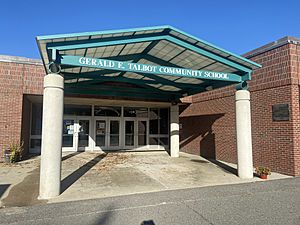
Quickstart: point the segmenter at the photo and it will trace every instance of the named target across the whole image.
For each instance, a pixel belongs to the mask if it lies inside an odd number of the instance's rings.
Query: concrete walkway
[[[236,172],[234,165],[230,165],[220,162],[212,163],[201,157],[184,153],[180,153],[180,158],[171,158],[166,152],[123,152],[103,154],[103,153],[76,152],[72,153],[64,154],[62,164],[62,193],[59,197],[48,200],[49,203],[99,198],[141,193],[209,186],[250,182],[263,181],[258,178],[242,180],[234,174]],[[0,187],[9,187],[2,195],[1,199],[4,206],[20,206],[46,203],[46,201],[38,201],[39,163],[39,157],[28,162],[24,162],[15,166],[5,166],[0,164]],[[289,177],[273,173],[269,179],[275,179]]]

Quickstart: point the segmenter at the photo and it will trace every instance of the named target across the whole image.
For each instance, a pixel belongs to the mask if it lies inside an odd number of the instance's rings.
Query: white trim
[[[169,108],[170,104],[171,103],[151,102],[127,101],[123,100],[122,101],[102,99],[71,98],[67,97],[64,104],[81,105],[90,105],[92,110],[91,116],[82,116],[64,115],[64,119],[70,119],[74,120],[74,124],[73,147],[63,147],[61,151],[103,151],[103,150],[107,151],[124,150],[132,151],[139,150],[137,151],[150,150],[168,150],[169,146],[167,147],[160,145],[150,145],[149,141],[151,137],[165,138],[169,138],[169,134],[150,134],[150,108]],[[89,120],[90,125],[89,128],[89,146],[82,148],[77,149],[78,141],[78,123],[80,119],[85,120]],[[112,117],[94,116],[94,109],[96,105],[99,106],[117,106],[121,107],[121,117]],[[96,120],[104,120],[106,124],[106,138],[106,146],[96,146]],[[110,135],[109,137],[110,121],[113,120],[119,120],[119,146],[109,146],[110,142]],[[148,109],[148,117],[124,117],[124,107],[144,107]],[[125,121],[129,120],[134,121],[134,146],[125,146]],[[146,145],[142,146],[138,146],[138,121],[146,121],[147,127],[147,141]],[[31,135],[32,115],[32,105],[31,103],[30,122],[30,133]],[[35,153],[39,153],[41,149],[31,149],[30,152]],[[30,135],[30,140],[36,136]],[[41,138],[40,134],[37,138]],[[168,116],[170,117],[170,113]]]
[[[64,152],[69,151],[75,151],[76,147],[74,146],[77,146],[76,140],[76,136],[75,133],[77,128],[76,127],[76,116],[74,116],[64,115],[63,120],[74,120],[74,124],[72,125],[74,125],[73,142],[73,146],[71,147],[62,147],[62,151]]]

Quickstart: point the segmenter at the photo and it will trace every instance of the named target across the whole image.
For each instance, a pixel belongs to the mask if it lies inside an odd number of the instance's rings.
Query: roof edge
[[[35,59],[24,57],[17,56],[5,55],[0,55],[0,62],[13,62],[23,64],[30,64],[39,65],[43,65],[43,63],[41,59]]]
[[[288,44],[292,44],[299,45],[300,47],[300,38],[295,37],[291,36],[286,36],[277,40],[264,45],[260,47],[243,54],[243,57],[250,58],[251,58],[264,53],[271,50],[282,46]]]
[[[89,32],[78,33],[60,34],[53,35],[37,36],[36,39],[38,43],[43,40],[52,39],[65,38],[78,37],[85,36],[98,35],[109,34],[129,32],[134,32],[151,30],[166,29],[173,30],[191,38],[206,45],[218,50],[224,53],[228,54],[237,58],[252,65],[255,68],[259,68],[263,67],[261,65],[246,58],[226,50],[201,39],[185,32],[172,26],[168,25],[163,25],[161,26],[143,27],[126,29],[110,30],[103,31]]]
[[[167,25],[164,25],[160,26],[142,27],[125,29],[107,30],[101,31],[83,32],[58,34],[50,35],[42,35],[36,36],[36,38],[39,42],[40,40],[53,39],[75,37],[85,36],[94,35],[110,34],[122,32],[135,32],[144,30],[163,29],[172,29],[172,27]]]
[[[259,64],[248,59],[244,57],[231,52],[217,46],[206,41],[194,36],[187,33],[179,29],[175,28],[171,26],[168,26],[168,28],[176,31],[183,34],[188,36],[205,44],[210,46],[211,47],[215,48],[223,52],[231,55],[240,59],[249,63],[258,68],[260,68],[263,66]]]

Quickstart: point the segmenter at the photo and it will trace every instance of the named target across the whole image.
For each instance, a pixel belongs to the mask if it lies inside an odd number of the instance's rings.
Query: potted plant
[[[257,167],[256,168],[256,172],[258,176],[262,179],[267,179],[268,175],[272,174],[271,173],[271,172],[270,168],[261,166]]]

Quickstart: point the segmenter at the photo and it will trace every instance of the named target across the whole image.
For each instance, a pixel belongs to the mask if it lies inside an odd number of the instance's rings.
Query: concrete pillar
[[[170,108],[170,156],[173,157],[179,157],[179,109],[178,105],[172,105]]]
[[[64,86],[64,78],[57,74],[49,74],[44,77],[43,113],[42,139],[41,152],[40,181],[39,199],[47,199],[58,196],[60,193],[61,171],[62,139],[63,112]]]
[[[236,131],[237,147],[238,169],[238,176],[245,179],[249,178],[253,178],[253,170],[252,147],[251,121],[250,98],[250,92],[246,90],[238,90],[235,95],[236,105]]]

